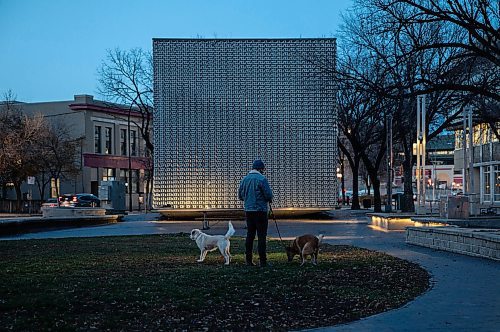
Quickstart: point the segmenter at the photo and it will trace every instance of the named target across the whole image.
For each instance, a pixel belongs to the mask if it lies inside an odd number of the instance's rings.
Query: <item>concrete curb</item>
[[[9,235],[45,231],[55,228],[75,227],[79,227],[115,223],[117,222],[123,217],[119,215],[100,215],[98,216],[63,217],[34,217],[10,219],[0,219],[0,235]]]

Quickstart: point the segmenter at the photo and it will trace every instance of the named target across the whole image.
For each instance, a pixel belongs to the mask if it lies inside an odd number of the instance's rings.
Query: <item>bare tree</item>
[[[429,97],[427,121],[429,125],[426,129],[429,140],[440,133],[460,114],[460,105],[464,103],[463,95],[449,90],[429,90],[427,83],[452,78],[462,78],[460,65],[453,61],[460,52],[454,49],[429,48],[418,53],[410,52],[418,45],[436,43],[447,35],[446,26],[438,22],[429,22],[424,26],[410,26],[403,29],[392,23],[392,17],[372,3],[377,0],[357,0],[352,10],[344,16],[343,40],[350,50],[360,49],[357,61],[345,62],[350,69],[340,78],[356,82],[358,88],[364,90],[380,106],[379,113],[384,115],[378,118],[380,128],[379,135],[378,149],[367,149],[363,151],[362,158],[374,186],[374,192],[377,193],[376,172],[384,157],[381,153],[385,148],[382,123],[385,117],[392,117],[394,125],[393,136],[403,148],[405,159],[403,163],[405,176],[405,203],[402,208],[406,211],[413,211],[412,169],[413,165],[412,147],[416,139],[416,96],[423,91],[434,91]]]
[[[22,114],[18,105],[16,102],[16,97],[13,92],[10,90],[3,94],[3,100],[0,104],[0,184],[4,185],[8,180],[8,172],[11,162],[9,159],[11,153],[9,143],[11,139],[11,132],[15,130],[20,130],[22,119]]]
[[[430,80],[425,77],[420,77],[421,81],[416,83],[422,85],[414,92],[420,94],[441,91],[461,91],[466,97],[467,103],[475,105],[478,115],[491,126],[495,134],[500,138],[497,123],[500,116],[500,53],[500,2],[488,0],[372,0],[371,4],[385,13],[388,17],[387,23],[390,29],[396,29],[405,33],[414,40],[413,46],[400,56],[404,58],[417,56],[430,50],[454,53],[447,60],[448,64],[454,68],[435,76]],[[414,33],[432,25],[439,25],[443,27],[440,31],[441,38],[436,38],[423,40],[415,37]]]
[[[352,80],[342,79],[342,75],[340,75],[337,97],[339,138],[338,145],[345,157],[346,157],[352,173],[352,189],[353,193],[352,200],[351,209],[360,209],[359,198],[358,191],[359,193],[359,171],[363,150],[367,148],[369,144],[365,136],[371,130],[364,130],[371,127],[374,128],[370,118],[371,108],[367,107],[367,94],[363,91],[357,88],[356,84],[352,84]],[[349,70],[346,65],[343,70]],[[363,140],[366,144],[362,144]],[[343,73],[341,69],[340,73]]]
[[[107,51],[107,57],[98,70],[99,92],[107,101],[123,104],[129,106],[129,111],[139,115],[139,121],[129,120],[139,128],[140,134],[146,145],[146,151],[145,156],[150,159],[153,158],[154,149],[152,133],[153,89],[153,61],[151,52],[147,52],[137,48],[128,51],[124,51],[117,48],[117,49]],[[146,182],[146,193],[152,186],[152,177],[149,175],[144,178]],[[145,169],[148,174],[153,174],[153,162],[148,162]],[[149,201],[149,194],[145,200]]]
[[[130,106],[131,110],[140,114],[140,123],[134,122],[138,127],[145,142],[148,151],[153,155],[154,147],[152,141],[151,129],[153,97],[153,75],[152,54],[141,49],[136,48],[129,51],[125,51],[117,49],[107,51],[107,57],[98,70],[99,93],[107,100]]]
[[[17,202],[16,209],[19,211],[21,207],[22,197],[21,185],[26,180],[28,176],[33,176],[37,173],[39,165],[39,158],[42,152],[41,147],[41,138],[46,129],[46,123],[41,115],[28,116],[23,114],[20,104],[15,102],[15,96],[10,92],[5,95],[5,101],[1,104],[0,111],[0,172],[3,184],[7,183],[12,183],[15,189]]]
[[[73,177],[79,174],[80,170],[77,164],[77,159],[79,155],[78,151],[82,138],[76,138],[72,137],[70,128],[60,122],[56,122],[49,126],[41,138],[41,149],[43,152],[38,160],[38,171],[35,178],[39,189],[40,196],[43,200],[45,196],[45,186],[53,179],[55,183],[56,195],[59,196],[59,191],[58,180],[62,180]]]

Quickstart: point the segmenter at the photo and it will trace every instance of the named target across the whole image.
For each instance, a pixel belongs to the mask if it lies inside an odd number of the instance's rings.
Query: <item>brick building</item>
[[[74,138],[82,138],[79,153],[76,162],[80,171],[76,176],[59,181],[60,194],[73,193],[91,193],[98,196],[99,192],[99,186],[103,181],[116,180],[128,183],[129,159],[132,176],[131,191],[133,208],[138,208],[139,195],[143,195],[145,188],[144,181],[152,164],[151,159],[146,156],[145,145],[140,133],[137,123],[140,123],[141,115],[132,109],[129,122],[129,108],[124,105],[118,105],[96,100],[90,95],[74,95],[74,100],[30,103],[17,102],[17,107],[27,114],[41,113],[49,122],[58,122],[69,128]],[[23,193],[31,192],[33,201],[45,200],[50,197],[56,197],[55,179],[52,180],[46,197],[39,197],[38,190],[27,184],[23,185]],[[11,200],[15,199],[15,193],[7,188],[4,199]]]

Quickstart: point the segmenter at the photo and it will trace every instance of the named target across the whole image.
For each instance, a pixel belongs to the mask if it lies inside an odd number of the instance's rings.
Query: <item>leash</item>
[[[270,212],[271,216],[274,221],[279,237],[281,243],[284,248],[286,249],[286,245],[285,245],[280,233],[278,225],[272,208],[271,203],[269,203]]]

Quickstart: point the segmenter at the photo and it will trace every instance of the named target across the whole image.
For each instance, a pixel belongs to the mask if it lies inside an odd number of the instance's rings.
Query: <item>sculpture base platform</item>
[[[243,219],[245,215],[243,209],[182,209],[160,208],[155,210],[165,217],[171,219],[188,219],[206,218]],[[295,218],[307,216],[326,211],[334,210],[334,206],[330,208],[273,208],[273,211],[276,218]]]

